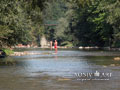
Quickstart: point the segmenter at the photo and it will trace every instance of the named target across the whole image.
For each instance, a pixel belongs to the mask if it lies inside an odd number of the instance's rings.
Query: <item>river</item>
[[[94,50],[58,50],[57,54],[54,53],[54,50],[52,51],[44,49],[25,49],[25,51],[33,52],[37,53],[41,53],[41,55],[34,55],[18,56],[14,56],[1,59],[0,60],[0,90],[120,90],[120,61],[116,61],[112,58],[120,56],[120,52],[116,51],[112,51]],[[108,76],[104,76],[100,77],[98,76],[94,76],[96,72],[99,72],[101,76],[102,75],[104,75],[100,73],[107,73]],[[84,76],[89,74],[91,73],[92,77],[88,76]],[[23,51],[21,49],[17,51]]]

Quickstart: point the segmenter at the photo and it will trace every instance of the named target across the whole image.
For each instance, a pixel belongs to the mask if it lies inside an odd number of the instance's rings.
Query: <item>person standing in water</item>
[[[57,53],[57,41],[56,39],[54,43],[55,53]]]
[[[52,43],[54,42],[50,41],[50,48],[52,51]]]

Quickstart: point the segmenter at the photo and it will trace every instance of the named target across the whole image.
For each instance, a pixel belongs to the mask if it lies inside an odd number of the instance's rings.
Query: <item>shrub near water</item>
[[[73,44],[72,43],[68,41],[63,41],[65,42],[61,43],[61,46],[72,47],[73,47]]]
[[[2,49],[8,57],[9,55],[14,53],[15,52],[9,49]]]

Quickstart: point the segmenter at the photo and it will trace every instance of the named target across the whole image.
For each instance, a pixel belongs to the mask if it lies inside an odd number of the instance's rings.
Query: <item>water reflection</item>
[[[0,66],[11,66],[16,64],[16,60],[15,60],[11,57],[8,57],[4,58],[0,58]]]

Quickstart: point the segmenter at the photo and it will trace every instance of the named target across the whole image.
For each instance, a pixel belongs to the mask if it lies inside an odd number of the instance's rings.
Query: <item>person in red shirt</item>
[[[57,41],[56,39],[54,43],[55,53],[57,53]]]

